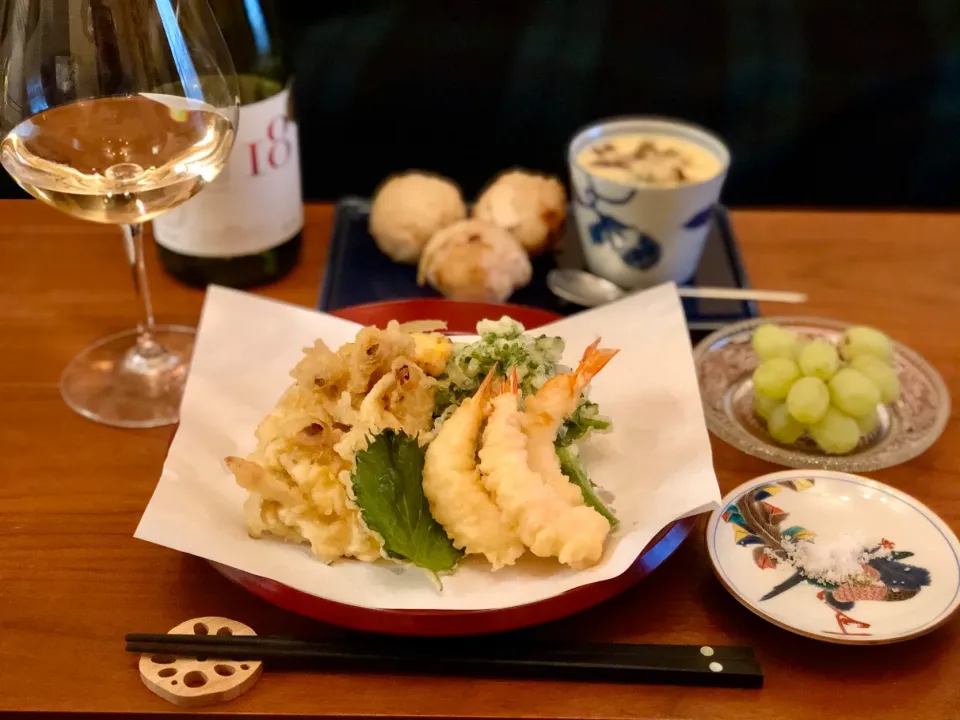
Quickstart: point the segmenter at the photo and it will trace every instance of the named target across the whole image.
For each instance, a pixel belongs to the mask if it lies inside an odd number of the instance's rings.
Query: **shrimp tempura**
[[[618,350],[598,349],[599,338],[587,348],[575,372],[557,375],[551,378],[533,395],[526,397],[523,426],[528,439],[528,453],[530,468],[541,475],[544,482],[555,489],[561,497],[574,505],[583,504],[582,494],[579,488],[563,474],[554,443],[559,429],[566,418],[576,410],[583,390],[597,373],[617,354]]]
[[[474,396],[465,400],[443,424],[440,431],[429,446],[426,453],[422,484],[433,515],[450,537],[455,547],[469,554],[483,554],[495,570],[513,564],[526,551],[512,527],[507,521],[484,488],[476,462],[476,450],[484,414],[484,408],[494,371],[490,372]]]
[[[593,509],[583,504],[575,505],[565,499],[535,471],[530,468],[527,447],[528,440],[522,429],[522,415],[518,408],[515,370],[511,381],[502,395],[492,400],[492,408],[483,435],[482,447],[479,453],[481,475],[485,486],[508,521],[515,524],[518,537],[539,557],[557,556],[560,562],[575,568],[587,567],[598,562],[602,554],[604,541],[610,530],[609,522]]]

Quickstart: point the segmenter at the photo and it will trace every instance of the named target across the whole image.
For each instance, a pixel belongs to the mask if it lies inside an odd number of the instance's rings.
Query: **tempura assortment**
[[[291,372],[294,381],[256,431],[257,447],[246,459],[231,457],[225,459],[238,484],[250,493],[243,507],[252,537],[272,536],[307,545],[324,563],[347,557],[369,562],[384,558],[417,565],[436,575],[453,571],[463,555],[480,555],[495,570],[515,563],[526,551],[580,569],[598,563],[616,518],[600,500],[578,459],[575,443],[590,432],[606,430],[611,426],[584,394],[590,381],[618,352],[590,345],[575,370],[559,366],[563,340],[526,335],[520,323],[505,319],[479,323],[477,343],[454,343],[428,325],[361,328],[355,340],[334,351],[318,340]]]

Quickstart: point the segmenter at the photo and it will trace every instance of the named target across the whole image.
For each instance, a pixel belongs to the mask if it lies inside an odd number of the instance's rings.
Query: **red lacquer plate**
[[[359,305],[334,311],[333,315],[356,323],[382,327],[392,319],[401,323],[419,320],[441,320],[447,323],[449,334],[475,334],[477,323],[485,319],[498,319],[506,314],[523,324],[527,329],[533,329],[561,319],[561,316],[547,310],[517,305],[459,301],[431,298],[383,302]]]
[[[287,610],[324,622],[357,630],[404,636],[466,636],[500,632],[535,625],[568,616],[608,600],[638,583],[669,557],[690,533],[696,518],[686,518],[670,524],[655,536],[630,568],[618,577],[576,588],[551,598],[528,604],[492,610],[391,610],[366,608],[335,602],[302,592],[280,583],[216,563],[212,563],[219,572],[251,593]],[[361,305],[336,311],[334,315],[361,324],[383,326],[390,321],[441,320],[447,322],[449,333],[474,334],[477,321],[509,315],[531,330],[559,319],[557,315],[541,309],[512,305],[450,301],[441,299],[418,299]]]

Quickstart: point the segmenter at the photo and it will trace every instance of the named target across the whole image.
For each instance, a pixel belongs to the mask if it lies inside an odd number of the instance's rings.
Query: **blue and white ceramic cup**
[[[588,270],[626,288],[643,288],[670,281],[683,283],[692,279],[698,266],[711,222],[713,209],[718,201],[730,162],[730,151],[718,137],[694,125],[671,119],[635,117],[599,121],[580,131],[571,141],[568,154],[576,219]],[[718,173],[700,182],[663,186],[616,182],[591,173],[578,163],[578,156],[583,149],[606,137],[636,134],[673,137],[691,142],[707,150],[718,159]]]

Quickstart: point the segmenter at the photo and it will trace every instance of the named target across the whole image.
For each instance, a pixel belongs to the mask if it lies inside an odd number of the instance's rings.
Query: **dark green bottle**
[[[303,212],[297,127],[291,110],[289,79],[281,57],[279,23],[272,0],[209,0],[233,57],[239,79],[241,106],[236,142],[227,165],[211,184],[188,202],[154,219],[153,226],[160,259],[166,271],[182,282],[198,288],[213,284],[247,288],[275,281],[290,271],[298,261],[303,227]]]

